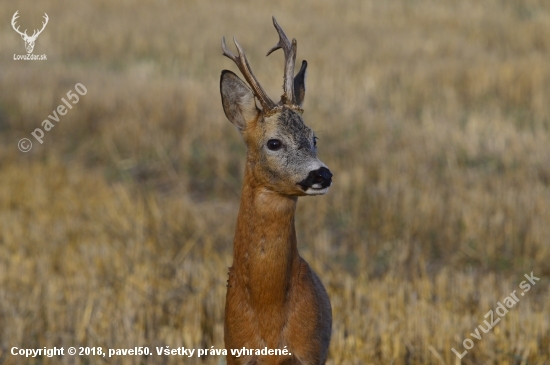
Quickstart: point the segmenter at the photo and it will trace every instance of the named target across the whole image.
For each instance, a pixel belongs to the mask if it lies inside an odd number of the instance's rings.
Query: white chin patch
[[[314,184],[316,185],[314,185],[306,190],[305,189],[305,194],[310,195],[322,195],[327,193],[329,189],[329,187],[321,188],[320,184]],[[320,188],[316,188],[314,187],[318,185],[319,187]]]

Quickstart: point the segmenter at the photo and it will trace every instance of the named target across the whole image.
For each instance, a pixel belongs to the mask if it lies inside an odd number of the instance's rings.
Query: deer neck
[[[264,309],[268,307],[274,308],[284,305],[291,282],[299,267],[299,257],[297,247],[294,220],[297,198],[285,196],[268,190],[257,183],[252,174],[248,164],[246,168],[234,242],[234,259],[233,268],[236,280],[236,285],[240,285],[246,292],[251,305]]]

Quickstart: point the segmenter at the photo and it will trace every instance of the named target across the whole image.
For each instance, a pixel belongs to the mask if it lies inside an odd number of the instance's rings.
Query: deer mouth
[[[312,195],[310,196],[317,195],[323,195],[327,193],[329,189],[329,187],[321,188],[317,188],[311,187],[303,190],[306,195]]]

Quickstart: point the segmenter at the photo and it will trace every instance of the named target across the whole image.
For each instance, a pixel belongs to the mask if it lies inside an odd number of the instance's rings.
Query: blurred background
[[[333,332],[328,364],[549,364],[550,358],[550,151],[550,2],[543,0],[437,0],[256,2],[90,0],[77,2],[15,0],[0,5],[0,364],[225,364],[222,357],[191,358],[126,356],[108,359],[91,356],[27,359],[10,355],[11,348],[78,347],[129,348],[147,346],[222,348],[225,289],[246,153],[241,137],[222,112],[218,78],[223,69],[239,70],[221,53],[220,37],[237,38],[245,50],[254,73],[274,100],[282,93],[283,52],[264,57],[278,39],[270,17],[275,16],[289,37],[298,39],[297,62],[309,61],[304,120],[318,135],[319,156],[335,174],[333,186],[327,196],[299,199],[296,223],[300,253],[318,273],[332,298]],[[531,272],[541,280],[479,341],[470,336],[496,306]],[[47,54],[47,61],[15,61],[13,55],[26,54],[22,38],[11,28],[10,19],[18,9],[20,29],[39,29],[45,12],[50,21],[35,43],[34,55]],[[31,135],[79,82],[88,90],[39,142]],[[475,344],[460,361],[450,348],[463,352],[466,337]],[[16,146],[21,138],[30,138],[33,148],[25,154]]]

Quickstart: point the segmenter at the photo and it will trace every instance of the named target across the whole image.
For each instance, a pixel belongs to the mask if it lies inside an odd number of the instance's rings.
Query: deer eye
[[[317,144],[317,141],[318,139],[319,138],[315,137],[314,136],[313,141],[314,146],[318,145]]]
[[[271,139],[267,141],[267,146],[269,150],[275,151],[279,150],[282,146],[282,142],[280,140],[276,139]]]

